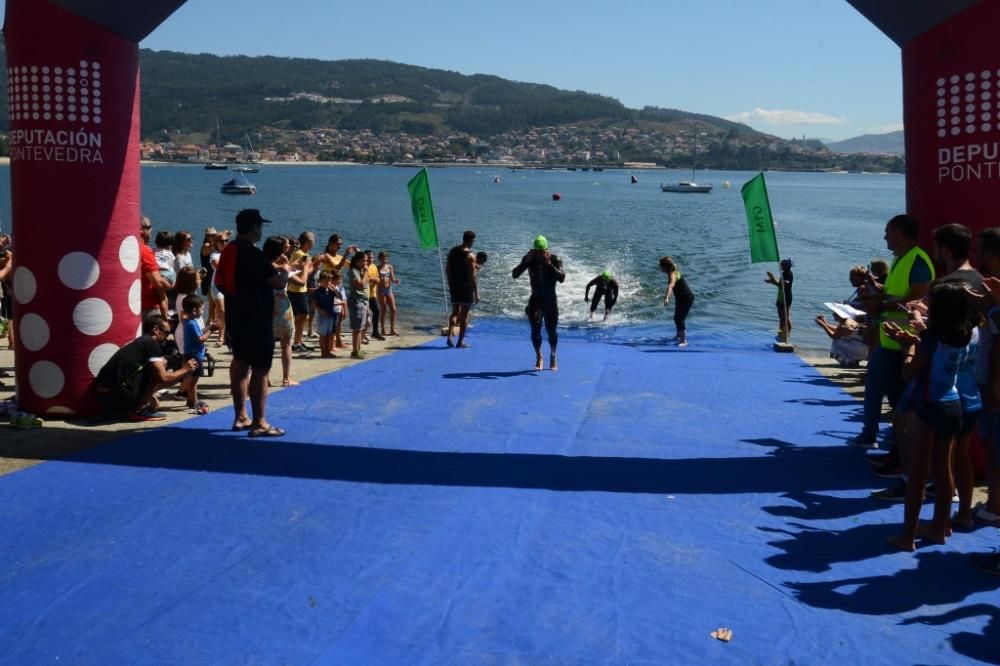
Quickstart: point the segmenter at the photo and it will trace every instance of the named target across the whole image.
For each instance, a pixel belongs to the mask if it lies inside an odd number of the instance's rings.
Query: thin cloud
[[[751,111],[740,113],[725,117],[728,120],[750,124],[756,122],[777,125],[838,125],[847,123],[845,119],[826,114],[811,112],[791,110],[772,110],[757,108]]]
[[[900,131],[904,129],[903,123],[892,123],[868,128],[864,130],[864,133],[869,134],[883,134]]]

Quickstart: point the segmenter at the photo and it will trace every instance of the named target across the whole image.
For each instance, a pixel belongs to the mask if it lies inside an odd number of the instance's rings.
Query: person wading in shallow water
[[[549,252],[547,239],[543,236],[537,236],[534,240],[533,247],[512,271],[512,276],[515,280],[528,270],[531,287],[531,295],[525,311],[528,317],[531,328],[531,338],[536,354],[535,370],[542,370],[543,366],[541,329],[544,322],[550,348],[550,370],[558,370],[557,351],[558,336],[557,329],[559,312],[555,285],[564,281],[565,277],[561,260]]]

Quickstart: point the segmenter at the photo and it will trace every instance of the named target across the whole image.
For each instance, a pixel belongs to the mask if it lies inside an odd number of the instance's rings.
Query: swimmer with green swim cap
[[[601,274],[596,277],[587,284],[585,294],[585,302],[591,302],[590,315],[591,319],[603,297],[605,306],[604,322],[607,320],[613,307],[617,301],[619,293],[619,285],[614,279],[610,270],[604,270]],[[590,301],[590,288],[595,288],[594,299]]]
[[[535,370],[542,370],[544,366],[541,350],[542,341],[541,330],[544,323],[550,347],[550,370],[557,370],[558,316],[558,303],[556,293],[556,284],[565,281],[565,276],[560,259],[549,252],[549,243],[544,236],[538,235],[533,242],[533,247],[512,271],[512,278],[517,279],[527,270],[529,274],[531,287],[531,295],[525,311],[528,317],[531,328],[531,338],[536,354]]]

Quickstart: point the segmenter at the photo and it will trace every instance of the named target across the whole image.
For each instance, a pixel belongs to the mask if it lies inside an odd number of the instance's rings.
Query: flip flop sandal
[[[275,427],[273,425],[266,429],[263,428],[251,430],[247,433],[250,438],[268,437],[280,437],[286,434],[285,430]]]
[[[231,429],[234,432],[238,432],[245,431],[250,429],[252,424],[248,422],[241,423],[237,422],[238,423],[234,423]]]

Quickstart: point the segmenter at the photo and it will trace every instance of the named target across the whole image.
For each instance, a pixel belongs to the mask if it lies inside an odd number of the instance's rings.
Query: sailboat
[[[224,162],[215,161],[205,164],[204,169],[207,170],[228,170],[228,167]],[[221,145],[221,132],[218,119],[217,120],[217,141],[216,146]]]
[[[713,190],[713,185],[699,185],[695,180],[695,176],[698,144],[696,140],[692,158],[692,166],[690,179],[680,181],[676,184],[661,183],[660,186],[662,192],[697,193],[709,193]]]
[[[245,134],[246,148],[244,152],[244,162],[232,168],[233,171],[244,173],[258,173],[259,169],[258,155],[254,150],[248,134]]]

